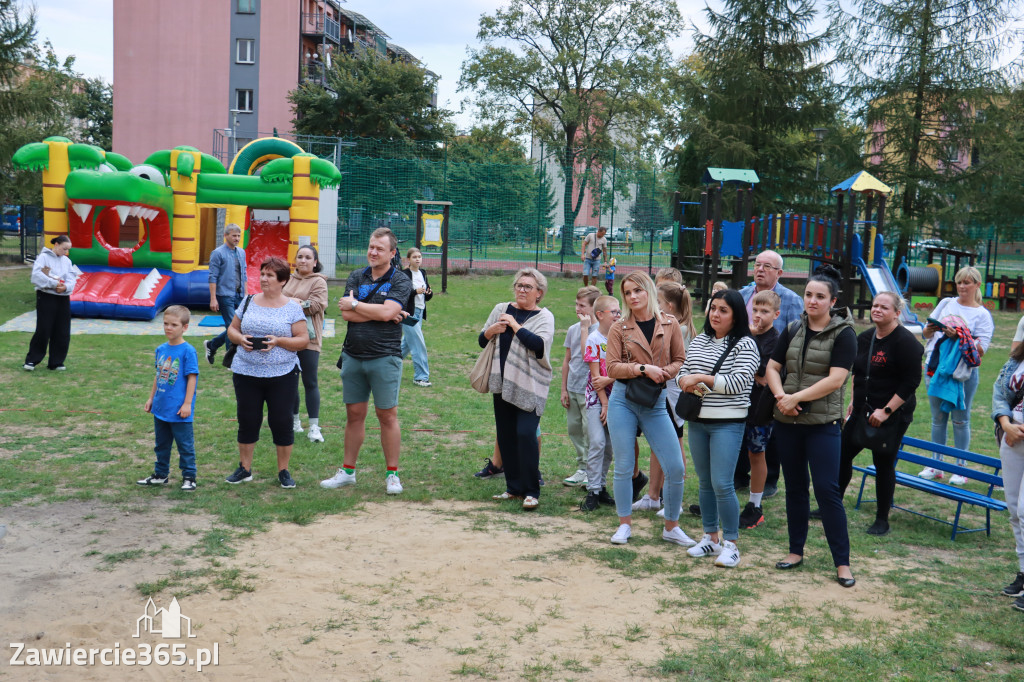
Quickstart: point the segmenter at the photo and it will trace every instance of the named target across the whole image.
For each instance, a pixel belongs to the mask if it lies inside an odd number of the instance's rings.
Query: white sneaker
[[[324,437],[323,437],[319,426],[315,424],[311,424],[309,428],[307,436],[310,442],[317,442],[324,443]]]
[[[737,566],[741,560],[740,554],[735,543],[731,541],[723,541],[720,553],[714,562],[716,566],[732,568]]]
[[[662,539],[685,547],[692,547],[698,543],[690,537],[678,526],[669,531],[670,530],[663,530]]]
[[[293,417],[293,433],[302,433],[303,431],[300,418],[296,417]]]
[[[571,487],[587,487],[588,483],[588,479],[587,472],[583,470],[578,470],[571,476],[563,479],[563,485]]]
[[[666,511],[664,507],[663,506],[656,514],[656,516],[662,519],[666,518],[665,517],[665,513]]]
[[[392,472],[387,475],[386,482],[386,494],[393,495],[401,494],[403,490],[400,480],[397,474]]]
[[[611,538],[611,543],[614,544],[623,545],[627,543],[631,535],[631,524],[621,524]]]
[[[352,474],[345,473],[343,469],[339,468],[334,476],[328,479],[321,481],[320,485],[321,487],[331,489],[343,487],[356,484],[356,475],[354,471]]]
[[[709,534],[704,534],[701,540],[694,546],[687,550],[688,554],[693,557],[697,557],[716,556],[720,554],[722,550],[722,545],[713,541]]]
[[[429,381],[421,380],[414,380],[413,384],[419,387],[424,387],[424,388],[433,386],[431,385],[433,384]]]
[[[632,504],[632,510],[637,511],[653,511],[661,509],[661,500],[654,500],[649,497],[649,495],[645,494],[636,502]]]
[[[939,479],[943,479],[943,472],[930,467],[925,467],[918,475],[918,477],[928,480]]]
[[[964,485],[968,483],[968,479],[962,475],[955,475],[950,476],[949,483],[953,485]]]

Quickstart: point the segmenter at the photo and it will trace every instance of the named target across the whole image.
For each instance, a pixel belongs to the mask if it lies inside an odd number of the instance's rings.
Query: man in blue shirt
[[[238,246],[241,239],[241,228],[236,224],[232,223],[225,226],[223,237],[224,243],[211,252],[209,264],[210,309],[215,312],[220,312],[226,327],[230,326],[236,309],[246,294],[247,279],[245,250]],[[231,347],[226,331],[212,339],[204,341],[205,356],[208,363],[213,364],[217,349],[224,345]]]
[[[772,290],[781,297],[780,315],[774,322],[775,329],[781,334],[790,323],[798,319],[803,311],[803,302],[802,297],[779,283],[783,273],[783,257],[773,250],[765,250],[756,256],[754,264],[754,281],[741,289],[740,293],[746,305],[749,320],[753,318],[752,301],[754,294],[759,291]]]

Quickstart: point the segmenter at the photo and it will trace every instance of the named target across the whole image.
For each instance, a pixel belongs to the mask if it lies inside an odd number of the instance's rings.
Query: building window
[[[255,39],[238,39],[236,43],[236,63],[243,64],[253,64],[255,61]]]
[[[255,13],[255,4],[256,0],[237,0],[237,13],[251,14]]]
[[[249,89],[238,89],[236,92],[236,106],[235,108],[242,112],[253,112],[253,90]]]

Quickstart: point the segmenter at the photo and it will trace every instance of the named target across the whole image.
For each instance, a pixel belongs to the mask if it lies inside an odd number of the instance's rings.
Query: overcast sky
[[[353,0],[343,5],[367,17],[390,36],[390,41],[402,46],[424,62],[425,66],[441,76],[438,89],[439,105],[457,112],[467,94],[456,92],[461,66],[468,45],[475,44],[479,18],[484,13],[491,13],[504,4],[502,0],[446,0],[426,4],[421,0]],[[88,77],[100,77],[111,83],[113,79],[113,0],[36,0],[38,38],[40,42],[50,39],[59,57],[76,56],[76,70]],[[704,0],[677,0],[678,7],[689,22],[702,23],[701,11],[705,6]],[[690,51],[691,42],[688,32],[671,44],[678,56]],[[465,128],[473,123],[472,112],[456,116],[457,126]],[[156,2],[164,0],[130,0],[137,2]],[[228,0],[206,0],[210,2],[224,2]],[[271,0],[277,2],[295,0]]]

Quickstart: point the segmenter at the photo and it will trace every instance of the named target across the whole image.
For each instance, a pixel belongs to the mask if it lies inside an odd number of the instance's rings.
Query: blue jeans
[[[243,293],[238,295],[225,297],[216,296],[221,316],[225,324],[225,331],[213,338],[210,343],[212,349],[216,350],[222,346],[229,350],[233,344],[228,340],[226,328],[230,326],[235,314],[235,310],[241,303],[244,298]]]
[[[625,397],[626,388],[623,382],[615,381],[609,400],[607,420],[614,456],[613,489],[618,517],[630,517],[632,513],[632,476],[634,465],[634,447],[638,424],[661,465],[665,476],[663,491],[667,521],[677,521],[682,504],[684,471],[681,451],[672,420],[665,408],[664,400],[660,399],[653,408],[643,407]]]
[[[690,421],[688,440],[691,455],[699,480],[699,497],[704,533],[717,533],[720,521],[725,540],[735,541],[738,537],[739,515],[739,505],[734,486],[734,472],[745,429],[744,422],[704,423]]]
[[[812,482],[815,497],[822,515],[822,524],[835,566],[850,565],[850,548],[846,515],[839,483],[841,448],[841,430],[838,422],[820,425],[799,425],[775,422],[773,438],[778,446],[786,488],[786,508],[789,539],[789,553],[803,557],[809,524],[809,502],[808,485]]]
[[[414,381],[429,381],[429,366],[426,347],[422,329],[423,323],[424,308],[415,308],[415,316],[421,319],[414,326],[402,325],[402,339],[401,352],[404,359],[411,352],[414,368]]]
[[[953,410],[950,414],[941,409],[942,400],[933,396],[929,396],[932,417],[931,424],[931,441],[945,446],[947,438],[947,423],[952,415],[954,447],[965,450],[970,450],[971,432],[971,423],[970,418],[972,402],[980,382],[980,366],[972,369],[970,378],[964,382],[964,390],[965,410]],[[966,466],[965,460],[958,459],[957,464]],[[941,461],[943,456],[936,454],[934,458]]]
[[[193,422],[166,422],[154,416],[155,449],[156,459],[154,466],[154,474],[159,478],[168,477],[170,468],[170,455],[172,442],[176,443],[179,455],[179,466],[183,477],[195,479],[196,475],[196,458],[194,446],[193,427]]]

